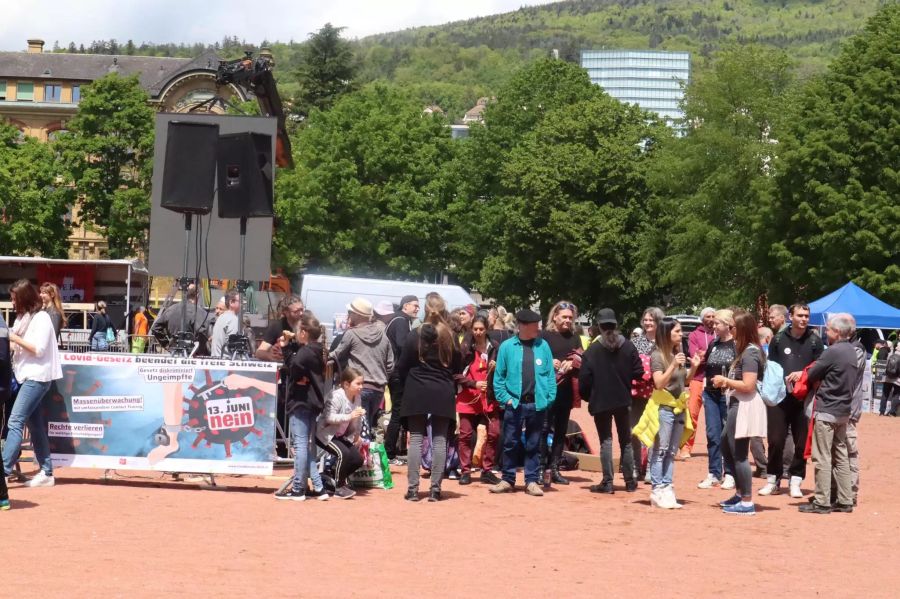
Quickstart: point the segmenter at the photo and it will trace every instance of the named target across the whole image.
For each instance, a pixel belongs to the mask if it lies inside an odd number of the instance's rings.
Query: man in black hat
[[[634,477],[634,457],[632,449],[629,412],[632,401],[631,392],[633,381],[641,378],[644,372],[638,351],[632,342],[624,338],[617,329],[617,320],[613,310],[605,308],[598,312],[599,337],[584,353],[578,381],[580,395],[588,401],[589,412],[594,418],[601,444],[601,461],[603,474],[601,483],[590,487],[591,492],[613,494],[612,424],[615,420],[619,443],[622,467],[628,492],[637,491],[637,483]]]
[[[523,452],[521,434],[524,423],[525,430],[524,463],[525,471],[526,493],[533,496],[543,496],[540,484],[540,437],[546,411],[556,398],[556,382],[552,352],[548,343],[540,337],[540,315],[530,310],[517,311],[518,335],[504,342],[499,348],[493,383],[496,399],[504,407],[503,428],[503,474],[501,482],[489,489],[493,493],[514,492],[517,465],[515,457]]]

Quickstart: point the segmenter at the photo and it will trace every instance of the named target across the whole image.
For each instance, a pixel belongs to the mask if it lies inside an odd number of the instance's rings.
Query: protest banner
[[[275,436],[276,386],[277,364],[265,362],[234,362],[218,359],[192,359],[155,355],[61,353],[63,379],[55,381],[45,404],[53,466],[218,474],[271,475]]]

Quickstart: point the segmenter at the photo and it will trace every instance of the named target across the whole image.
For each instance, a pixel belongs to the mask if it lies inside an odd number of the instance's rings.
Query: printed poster
[[[63,378],[54,383],[46,407],[50,445],[54,466],[225,474],[271,475],[275,440],[276,386],[277,363],[177,358],[162,355],[65,353],[61,354]]]

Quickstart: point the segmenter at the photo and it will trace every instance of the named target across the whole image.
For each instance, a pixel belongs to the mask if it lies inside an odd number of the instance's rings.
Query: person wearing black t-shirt
[[[556,401],[548,409],[541,437],[541,458],[545,467],[544,480],[545,487],[551,482],[568,486],[569,482],[559,471],[559,464],[565,443],[569,419],[574,399],[573,376],[576,381],[580,362],[581,339],[574,331],[574,320],[577,314],[577,308],[571,302],[561,301],[554,305],[550,312],[546,326],[542,335],[549,345],[552,353],[557,383]],[[552,446],[548,446],[547,438],[550,432],[554,433]],[[572,353],[576,351],[579,355],[575,357]]]
[[[734,316],[732,311],[723,309],[714,312],[714,330],[716,337],[706,350],[704,362],[704,371],[705,385],[702,393],[707,441],[708,459],[708,476],[698,484],[698,488],[709,488],[723,484],[727,490],[734,487],[734,473],[728,464],[724,464],[724,480],[723,476],[722,435],[727,417],[727,404],[724,392],[712,385],[713,376],[726,374],[736,358],[736,349],[734,335]]]
[[[296,341],[292,339],[283,349],[279,343],[284,331],[295,331],[304,313],[304,304],[298,296],[290,295],[284,298],[281,303],[281,318],[271,323],[264,332],[262,339],[255,353],[256,358],[265,361],[276,362],[282,365],[281,375],[279,378],[276,417],[286,435],[288,430],[287,414],[285,408],[286,403],[284,386],[288,373],[283,369],[286,363],[299,347]],[[288,456],[288,448],[281,438],[277,438],[276,451],[278,456],[284,458]]]

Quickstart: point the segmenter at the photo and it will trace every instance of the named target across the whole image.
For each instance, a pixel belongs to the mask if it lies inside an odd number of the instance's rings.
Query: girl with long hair
[[[639,354],[645,372],[644,379],[640,382],[635,382],[632,389],[633,402],[632,403],[630,424],[632,428],[636,426],[641,417],[654,388],[650,366],[650,357],[655,347],[655,337],[657,328],[664,317],[663,311],[657,307],[649,307],[644,312],[641,319],[642,333],[632,340]],[[632,447],[635,465],[635,478],[639,480],[644,479],[646,483],[649,476],[647,469],[648,459],[647,450],[637,438],[632,437]]]
[[[16,320],[9,334],[10,343],[13,350],[13,373],[19,388],[8,423],[8,435],[3,450],[3,464],[5,473],[12,473],[19,458],[24,427],[28,426],[36,461],[41,470],[26,485],[32,487],[54,486],[55,482],[49,444],[48,427],[42,408],[42,403],[50,388],[52,381],[62,378],[62,372],[53,325],[49,315],[41,309],[41,301],[33,285],[27,280],[16,281],[10,288],[11,301],[16,312]],[[10,479],[15,482],[22,479],[17,475],[11,474]]]
[[[361,423],[366,411],[359,404],[364,381],[363,374],[351,367],[347,367],[341,373],[339,384],[326,398],[325,405],[320,421],[320,426],[316,436],[319,445],[336,458],[334,498],[347,499],[354,497],[355,493],[347,484],[348,477],[362,466],[363,460],[359,448],[361,440]]]
[[[456,410],[459,416],[459,432],[458,447],[461,472],[458,484],[465,485],[471,484],[471,468],[477,428],[479,424],[484,424],[488,432],[482,451],[482,470],[479,482],[493,485],[499,483],[500,479],[492,471],[494,466],[500,432],[499,406],[489,395],[489,379],[496,356],[497,345],[488,336],[488,319],[477,315],[473,320],[471,330],[464,339],[462,346],[462,363],[465,369],[459,381],[461,388],[456,397]]]
[[[59,337],[64,315],[64,312],[60,297],[58,287],[53,283],[49,282],[45,282],[41,284],[39,293],[42,303],[43,310],[47,312],[51,319],[57,339]]]
[[[303,501],[309,496],[321,500],[328,499],[317,465],[315,448],[314,444],[316,421],[324,406],[324,378],[326,353],[321,343],[322,328],[318,320],[309,312],[305,312],[298,322],[294,334],[299,347],[287,361],[288,378],[287,382],[286,411],[289,415],[290,436],[294,453],[294,475],[291,487],[276,495],[276,499]],[[290,343],[291,337],[283,334],[281,339],[282,349]],[[307,486],[307,479],[312,479],[313,487],[311,493]]]
[[[408,335],[399,363],[400,378],[405,381],[401,415],[410,434],[410,442],[408,452],[408,490],[404,499],[418,502],[422,441],[426,432],[427,418],[431,414],[433,442],[433,466],[430,477],[431,483],[428,501],[439,501],[441,497],[441,484],[447,452],[447,439],[456,417],[456,388],[454,376],[461,372],[461,358],[453,333],[448,325],[448,316],[445,300],[436,293],[427,295],[425,306],[425,322]]]
[[[656,347],[651,356],[651,369],[655,388],[666,392],[666,402],[660,402],[658,409],[659,428],[650,455],[650,463],[649,467],[652,487],[651,504],[657,507],[670,509],[683,507],[677,501],[673,487],[674,461],[675,454],[680,445],[685,426],[686,404],[685,381],[691,378],[701,362],[701,358],[698,354],[693,357],[688,365],[687,358],[683,352],[681,324],[676,320],[671,318],[663,318],[657,327],[655,339]]]
[[[750,313],[742,311],[735,314],[735,333],[736,357],[727,375],[717,375],[713,377],[713,385],[725,391],[728,407],[726,424],[722,440],[722,452],[726,465],[735,473],[736,493],[733,497],[720,503],[725,513],[744,515],[755,515],[755,507],[752,500],[752,473],[748,457],[751,437],[765,437],[767,433],[767,417],[766,406],[757,390],[757,381],[762,379],[766,359],[758,343],[757,322]]]

